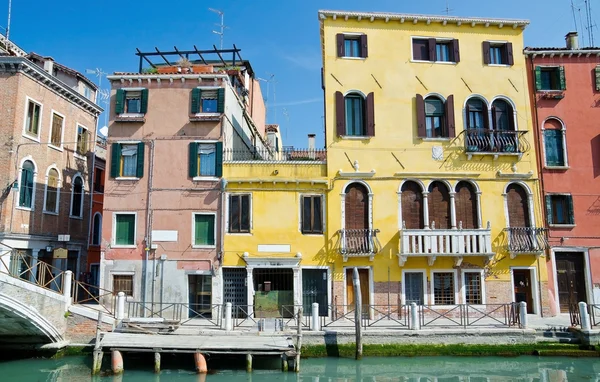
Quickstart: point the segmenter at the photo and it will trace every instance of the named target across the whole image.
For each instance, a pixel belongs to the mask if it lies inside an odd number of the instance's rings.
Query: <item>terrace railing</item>
[[[223,161],[237,163],[257,162],[266,162],[270,163],[289,162],[298,162],[303,164],[322,163],[326,162],[326,149],[299,149],[292,147],[283,147],[278,150],[265,148],[263,149],[225,149]]]
[[[511,253],[539,253],[544,251],[549,248],[548,235],[548,230],[544,228],[524,227],[512,227],[504,229],[507,233],[507,241],[508,251]]]
[[[343,229],[338,232],[341,234],[339,250],[345,260],[350,257],[372,257],[380,251],[381,245],[377,237],[378,229]]]
[[[465,150],[467,154],[512,154],[519,155],[529,150],[529,143],[522,137],[527,131],[508,131],[484,129],[467,129],[465,132]]]

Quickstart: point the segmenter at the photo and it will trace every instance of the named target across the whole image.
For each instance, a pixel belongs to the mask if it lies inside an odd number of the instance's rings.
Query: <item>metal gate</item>
[[[328,316],[328,304],[327,281],[327,269],[302,269],[302,292],[303,310],[306,315],[310,315],[312,310],[312,303],[318,302],[319,306],[319,316]]]
[[[223,276],[223,303],[231,302],[234,307],[239,306],[246,310],[247,302],[247,272],[245,268],[222,268]],[[237,315],[238,310],[234,308],[234,315]]]

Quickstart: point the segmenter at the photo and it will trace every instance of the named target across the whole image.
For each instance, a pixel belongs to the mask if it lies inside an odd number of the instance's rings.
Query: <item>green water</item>
[[[366,358],[359,362],[348,359],[327,358],[302,360],[301,366],[302,372],[298,374],[269,370],[256,370],[250,374],[238,369],[223,369],[205,376],[196,375],[192,370],[193,360],[184,362],[180,359],[169,361],[168,356],[162,360],[170,367],[156,376],[152,371],[152,363],[147,360],[125,360],[125,373],[121,376],[106,375],[91,378],[89,365],[92,357],[69,357],[58,360],[37,359],[0,362],[0,382],[57,381],[109,381],[114,382],[169,381],[194,382],[267,381],[337,382],[428,381],[446,382],[455,381],[539,381],[543,382],[586,381],[596,381],[600,376],[600,359],[593,358],[541,357],[526,356],[515,358],[477,357],[426,357],[404,358]],[[232,368],[240,364],[229,363]]]

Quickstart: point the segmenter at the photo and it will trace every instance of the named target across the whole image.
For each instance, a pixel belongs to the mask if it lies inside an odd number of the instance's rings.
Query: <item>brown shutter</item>
[[[335,94],[335,104],[336,108],[335,112],[336,118],[336,131],[338,136],[342,136],[346,134],[345,108],[345,102],[343,94],[338,91]]]
[[[435,38],[431,38],[428,40],[429,42],[428,46],[429,50],[429,61],[436,61],[436,40]]]
[[[483,50],[483,60],[484,64],[489,65],[490,63],[490,42],[486,41],[485,40],[482,44]]]
[[[425,110],[425,106],[423,96],[417,93],[416,98],[416,105],[417,123],[417,127],[418,137],[426,137],[427,135],[426,131]]]
[[[368,57],[368,49],[367,36],[368,35],[364,34],[360,36],[361,52],[361,57],[366,58]]]
[[[512,43],[507,43],[506,46],[507,64],[512,66],[513,64],[514,66],[514,61],[513,48]]]
[[[338,34],[336,35],[337,47],[337,56],[340,57],[344,57],[345,53],[344,44],[344,35],[342,34]]]
[[[454,103],[454,99],[453,95],[449,95],[447,99],[445,105],[445,111],[446,121],[447,125],[448,137],[454,137],[456,136],[455,129],[455,122]]]
[[[460,62],[460,58],[459,41],[458,39],[454,39],[453,41],[452,39],[452,44],[454,57],[453,58],[456,63]]]
[[[375,132],[374,109],[374,93],[372,92],[367,95],[366,102],[366,135],[371,137],[375,136]]]

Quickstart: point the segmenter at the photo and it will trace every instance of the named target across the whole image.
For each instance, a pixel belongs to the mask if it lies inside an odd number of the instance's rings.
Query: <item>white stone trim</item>
[[[401,293],[401,304],[406,306],[406,295],[405,288],[406,282],[405,273],[422,273],[423,277],[423,299],[424,305],[428,305],[429,299],[429,295],[427,285],[428,285],[427,276],[427,269],[404,269],[402,270]]]
[[[560,306],[558,290],[558,281],[555,254],[561,252],[582,253],[584,260],[584,278],[587,303],[590,304],[595,304],[594,298],[592,280],[589,251],[589,248],[585,247],[553,247],[550,251],[550,256],[554,281],[554,285],[553,285],[555,300],[554,302],[557,315],[560,314]]]
[[[481,298],[482,304],[480,305],[484,305],[487,303],[485,285],[485,275],[483,269],[461,269],[460,276],[461,285],[460,286],[460,293],[463,304],[466,304],[466,294],[465,273],[476,273],[480,274],[481,290]]]
[[[230,235],[236,235],[240,236],[247,235],[252,235],[253,229],[253,192],[245,192],[241,191],[239,192],[226,192],[226,202],[224,207],[225,221],[225,234]],[[229,232],[229,212],[230,196],[233,195],[249,195],[249,220],[250,218],[249,227],[250,232],[244,233]]]
[[[114,211],[112,214],[112,233],[111,248],[137,248],[137,234],[138,216],[136,211]],[[129,245],[120,245],[116,244],[116,221],[117,215],[135,215],[134,226],[134,243]]]
[[[37,181],[38,167],[35,161],[30,154],[21,159],[18,170],[18,180],[17,178],[18,190],[17,194],[15,197],[15,208],[20,210],[35,211],[35,199],[37,186]],[[20,195],[22,184],[22,174],[23,166],[26,161],[32,162],[33,166],[33,187],[31,201],[31,207],[24,207],[19,205]]]
[[[44,111],[43,103],[32,98],[26,95],[25,105],[24,109],[23,120],[22,136],[26,138],[34,141],[39,143],[42,134],[43,120],[43,109]],[[27,121],[28,107],[30,102],[39,105],[40,107],[38,131],[37,136],[32,136],[27,133]]]
[[[544,167],[548,169],[568,169],[569,165],[568,156],[567,144],[566,139],[566,126],[563,120],[559,118],[554,116],[550,116],[543,120],[540,127],[541,131],[542,146],[543,154],[543,159]],[[545,134],[545,124],[550,120],[555,120],[559,122],[561,126],[561,134],[563,146],[563,152],[564,164],[561,166],[551,166],[547,164]]]
[[[53,109],[51,109],[51,114],[49,130],[48,139],[48,145],[49,147],[57,150],[62,152],[64,149],[63,144],[64,140],[64,136],[66,124],[66,116],[61,113]],[[60,140],[61,138],[60,146],[54,146],[52,143],[53,123],[55,114],[62,118],[61,136]]]
[[[84,215],[83,206],[84,208],[85,188],[85,182],[83,177],[81,173],[77,172],[76,174],[72,176],[71,181],[71,194],[70,198],[69,217],[76,219],[82,219]],[[73,215],[73,203],[75,192],[75,187],[74,189],[75,182],[77,178],[81,179],[82,185],[81,199],[80,206],[80,216]]]
[[[218,224],[217,213],[214,211],[194,211],[191,215],[191,242],[190,244],[192,248],[197,249],[212,249],[216,248],[217,242],[217,228]],[[198,215],[208,215],[213,216],[214,220],[213,234],[213,238],[214,244],[212,245],[196,245],[195,242],[196,241],[195,218]]]
[[[368,229],[373,229],[373,201],[374,195],[370,186],[365,181],[358,179],[347,182],[342,189],[342,193],[340,194],[341,204],[341,227],[345,228],[345,205],[346,191],[348,187],[354,183],[358,183],[362,185],[367,189],[368,203],[368,222],[369,224]]]
[[[512,292],[511,295],[511,302],[515,302],[514,283],[514,279],[513,270],[530,270],[532,299],[534,303],[533,310],[533,314],[538,315],[540,314],[541,308],[540,310],[539,292],[536,268],[535,266],[510,266],[510,287]]]
[[[43,213],[57,215],[60,213],[60,196],[62,192],[61,190],[62,186],[62,177],[60,172],[58,168],[54,162],[52,165],[48,166],[45,177],[44,192],[44,197],[42,209]],[[46,210],[46,203],[48,191],[48,187],[49,173],[52,168],[57,172],[58,176],[57,183],[57,188],[56,207],[55,211]]]
[[[453,273],[454,287],[454,300],[455,300],[453,305],[459,304],[459,297],[458,280],[457,273],[458,273],[457,269],[430,269],[430,299],[429,301],[431,306],[438,306],[436,307],[447,306],[445,305],[435,305],[434,282],[434,273]]]

